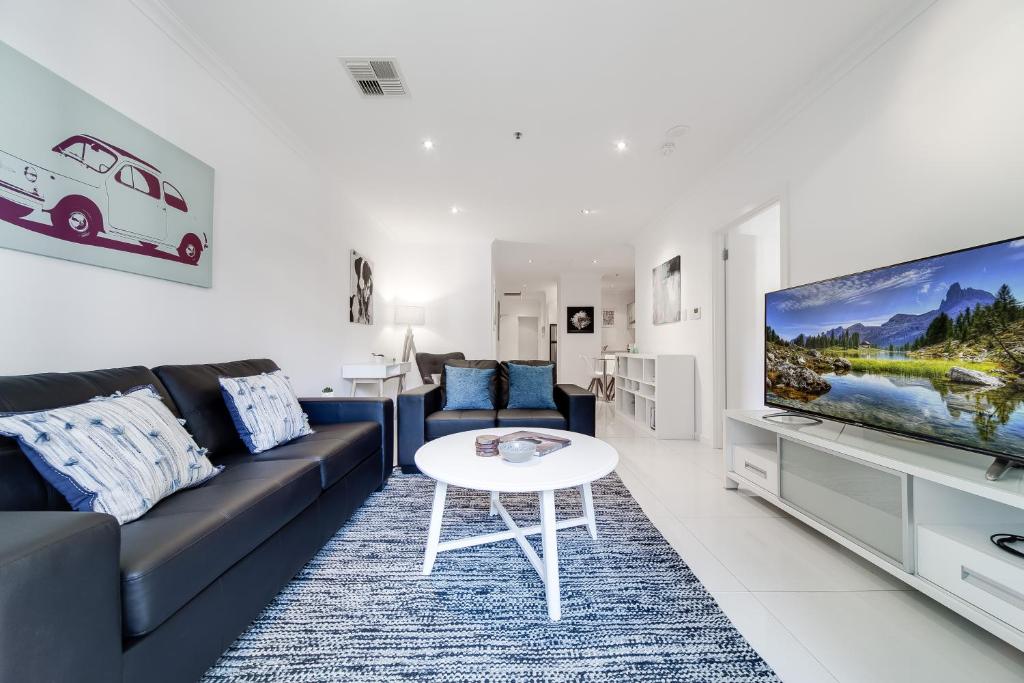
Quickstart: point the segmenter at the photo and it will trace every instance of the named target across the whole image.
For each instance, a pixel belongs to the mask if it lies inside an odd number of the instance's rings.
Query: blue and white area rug
[[[328,681],[390,682],[395,681],[729,681],[778,681],[772,670],[750,647],[614,474],[592,485],[599,533],[595,542],[584,526],[558,531],[562,604],[562,621],[548,621],[543,585],[514,540],[439,554],[431,576],[422,576],[421,567],[434,483],[424,476],[395,474],[383,492],[374,494],[207,673],[204,682],[239,681],[311,682]],[[490,518],[488,494],[449,487],[442,539],[505,529],[499,518]],[[503,503],[521,525],[540,523],[537,496],[502,494]],[[578,492],[569,489],[555,494],[559,518],[582,515]],[[539,551],[539,535],[530,538]]]

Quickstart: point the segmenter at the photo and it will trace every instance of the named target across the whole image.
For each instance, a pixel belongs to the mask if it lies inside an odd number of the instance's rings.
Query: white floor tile
[[[1008,645],[916,591],[907,592],[789,593],[755,593],[756,597],[842,683],[905,683],[917,681],[931,683],[1019,683],[1024,680],[1024,654]]]
[[[801,523],[789,518],[747,517],[711,517],[702,519],[686,519],[685,524],[704,545],[751,591],[909,590],[908,586]]]
[[[746,591],[745,587],[696,538],[692,533],[676,519],[670,513],[639,478],[628,466],[620,465],[617,472],[622,480],[643,510],[688,566],[694,574],[709,591]]]
[[[773,669],[785,683],[831,683],[837,681],[792,634],[750,593],[712,593],[723,611],[752,646]]]
[[[717,600],[741,633],[787,683],[867,683],[1024,682],[1024,655],[981,629],[744,490],[724,491],[721,452],[697,442],[657,440],[619,419],[607,404],[598,404],[598,434],[620,451],[619,475],[654,524]]]

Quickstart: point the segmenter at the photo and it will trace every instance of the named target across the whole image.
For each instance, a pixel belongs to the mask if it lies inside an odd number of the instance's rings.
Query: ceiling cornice
[[[802,113],[913,23],[940,0],[918,0],[907,6],[890,12],[881,19],[828,66],[824,68],[760,126],[717,163],[708,168],[699,179],[684,190],[679,198],[653,216],[648,222],[634,230],[632,243],[635,247],[641,237],[671,214],[681,204],[699,192],[724,169],[751,154]]]
[[[210,47],[161,0],[129,0],[132,4],[185,53],[190,57],[290,149],[312,167],[322,170],[324,166],[317,161],[315,155],[283,121],[267,108],[263,101],[253,93],[233,69],[226,64]]]

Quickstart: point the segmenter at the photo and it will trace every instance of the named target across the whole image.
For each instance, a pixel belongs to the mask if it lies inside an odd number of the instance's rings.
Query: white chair
[[[605,381],[605,397],[608,402],[613,401],[615,397],[616,382],[615,381],[616,359],[614,355],[608,356],[606,355],[603,360],[602,367],[603,371],[606,372]]]
[[[606,397],[605,376],[605,372],[603,368],[603,362],[598,358],[580,354],[580,358],[584,363],[592,378],[588,386],[588,391],[590,391],[599,397]]]

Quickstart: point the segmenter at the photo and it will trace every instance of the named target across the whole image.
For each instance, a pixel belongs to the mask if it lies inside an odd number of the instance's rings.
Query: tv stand
[[[986,478],[987,460],[978,454],[826,420],[816,424],[766,420],[769,410],[730,410],[725,412],[725,488],[735,489],[741,486],[900,580],[1024,651],[1024,560],[1004,552],[990,541],[992,533],[1024,534],[1024,469],[997,462],[999,479]]]
[[[986,471],[985,475],[987,480],[992,481],[999,481],[1005,473],[1012,468],[1019,468],[1024,466],[1019,463],[1010,460],[1006,458],[996,457]]]
[[[802,425],[822,424],[823,420],[799,412],[783,411],[781,412],[769,413],[762,416],[762,419],[771,422],[777,422],[781,424]],[[795,422],[792,420],[803,420],[803,422]],[[779,418],[790,418],[789,420]]]

